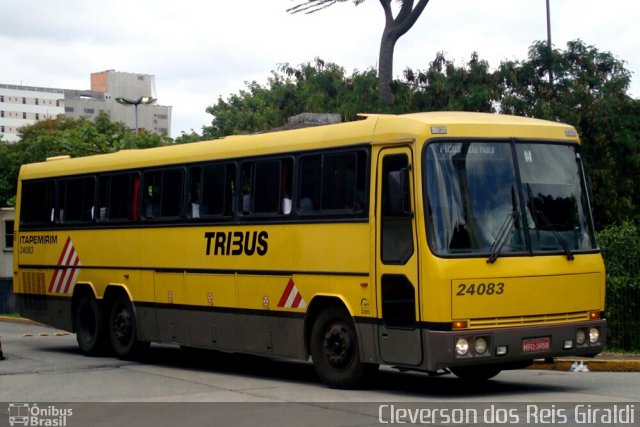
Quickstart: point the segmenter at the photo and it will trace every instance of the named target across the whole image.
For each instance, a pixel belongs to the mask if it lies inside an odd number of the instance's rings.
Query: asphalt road
[[[123,361],[110,357],[84,357],[78,350],[74,335],[38,325],[0,322],[0,341],[5,358],[0,363],[0,403],[0,426],[8,425],[8,417],[21,411],[15,404],[29,404],[32,412],[41,417],[57,418],[67,426],[80,425],[281,425],[379,425],[390,421],[401,422],[406,415],[418,424],[433,420],[425,416],[446,408],[478,408],[481,420],[462,420],[462,425],[482,424],[484,412],[496,409],[505,421],[531,425],[538,415],[547,414],[559,424],[566,413],[578,417],[576,406],[589,410],[589,405],[622,410],[629,407],[635,415],[634,422],[640,423],[640,373],[589,372],[584,373],[538,370],[504,371],[492,381],[479,384],[462,382],[452,375],[432,377],[419,373],[403,373],[384,367],[373,380],[369,388],[362,390],[335,390],[325,387],[316,376],[312,364],[214,352],[182,350],[176,346],[153,346],[148,356],[137,362]],[[436,422],[446,425],[461,425],[454,420],[440,417]],[[59,415],[67,409],[74,411],[70,416]],[[32,409],[35,401],[38,406],[44,415]],[[422,412],[411,412],[411,408],[422,408]],[[601,422],[592,425],[607,425]]]

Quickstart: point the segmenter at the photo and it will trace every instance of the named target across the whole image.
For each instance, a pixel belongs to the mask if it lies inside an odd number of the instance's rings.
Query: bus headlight
[[[599,330],[596,328],[590,328],[589,331],[589,340],[591,344],[594,344],[598,342],[599,340]]]
[[[463,338],[458,338],[456,342],[455,349],[456,347],[456,352],[459,356],[463,356],[467,354],[469,350],[469,343],[467,339]]]
[[[474,352],[477,354],[484,354],[487,349],[487,341],[484,337],[480,337],[475,339],[474,344]]]
[[[576,341],[578,345],[582,345],[585,344],[586,340],[586,333],[584,329],[578,329],[576,333]]]

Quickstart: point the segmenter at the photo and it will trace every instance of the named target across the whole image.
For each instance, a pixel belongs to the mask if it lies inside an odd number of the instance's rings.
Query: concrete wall
[[[14,208],[0,208],[0,233],[1,237],[0,248],[0,313],[9,313],[15,311],[15,297],[12,290],[13,266],[13,231],[11,228],[14,218]]]

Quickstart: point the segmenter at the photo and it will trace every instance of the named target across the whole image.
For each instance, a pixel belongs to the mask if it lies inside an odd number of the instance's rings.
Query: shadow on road
[[[239,375],[262,379],[279,380],[304,384],[314,384],[320,387],[327,387],[320,382],[311,363],[240,354],[163,345],[153,345],[147,353],[135,362],[121,362],[126,365],[138,363],[208,373]],[[504,373],[489,381],[472,383],[461,380],[451,374],[437,377],[418,372],[406,372],[384,369],[371,378],[364,390],[396,394],[399,398],[406,397],[442,398],[451,399],[469,397],[480,398],[484,397],[498,400],[502,395],[506,396],[521,393],[576,392],[578,388],[567,385],[535,384],[526,382],[526,376],[519,377],[517,381]],[[80,354],[79,348],[71,347],[48,348],[49,351]]]

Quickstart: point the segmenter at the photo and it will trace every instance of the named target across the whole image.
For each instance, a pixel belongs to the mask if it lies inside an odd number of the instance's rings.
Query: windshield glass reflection
[[[515,144],[500,142],[439,142],[429,144],[425,151],[425,183],[428,232],[430,246],[435,253],[443,255],[468,254],[490,254],[491,258],[510,253],[562,251],[572,258],[572,251],[590,250],[595,248],[590,225],[588,207],[583,187],[577,154],[572,146],[553,144]]]

